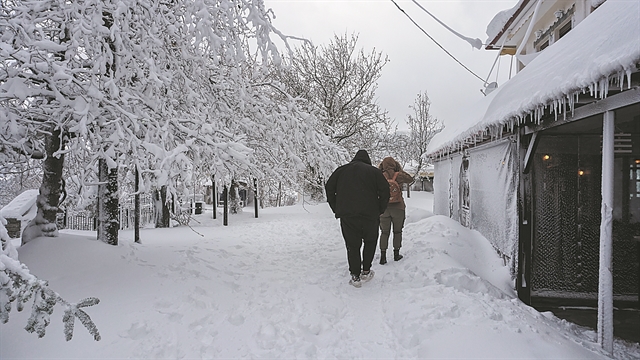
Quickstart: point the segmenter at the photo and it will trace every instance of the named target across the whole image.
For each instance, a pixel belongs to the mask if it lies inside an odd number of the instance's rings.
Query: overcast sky
[[[422,32],[389,0],[265,0],[266,7],[272,9],[276,16],[273,24],[285,34],[307,38],[317,45],[327,44],[334,34],[359,33],[358,46],[368,51],[375,49],[389,56],[390,62],[384,67],[377,92],[378,102],[397,123],[400,129],[406,129],[405,120],[418,92],[427,91],[432,103],[431,110],[432,114],[446,123],[464,116],[464,103],[477,102],[482,96],[483,82],[459,65]],[[515,5],[518,0],[417,0],[423,7],[459,33],[471,38],[479,38],[483,43],[487,41],[486,27],[496,14]],[[425,31],[465,65],[482,78],[486,78],[497,55],[497,51],[478,50],[445,29],[410,0],[395,0]],[[510,56],[501,56],[498,84],[504,83],[509,74]],[[496,81],[495,69],[489,81]]]

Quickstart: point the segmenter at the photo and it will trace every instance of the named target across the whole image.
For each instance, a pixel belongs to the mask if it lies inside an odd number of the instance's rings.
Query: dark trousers
[[[357,217],[345,217],[341,219],[341,228],[346,247],[349,266],[349,270],[352,275],[359,275],[361,270],[366,271],[370,270],[376,249],[378,236],[379,222],[379,218],[372,219]],[[360,250],[364,242],[364,247],[362,251],[362,258]]]

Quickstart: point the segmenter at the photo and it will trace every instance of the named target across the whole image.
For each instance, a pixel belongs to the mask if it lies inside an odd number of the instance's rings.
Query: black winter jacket
[[[390,196],[389,185],[381,170],[371,165],[371,161],[368,154],[365,150],[359,150],[353,160],[349,163],[341,166],[335,170],[326,183],[325,188],[328,202],[336,217],[361,217],[375,219],[385,212]]]

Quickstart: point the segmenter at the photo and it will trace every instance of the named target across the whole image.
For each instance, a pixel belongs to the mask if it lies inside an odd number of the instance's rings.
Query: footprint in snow
[[[153,331],[145,322],[134,322],[131,326],[126,332],[126,334],[120,336],[134,340],[138,340],[147,336]]]
[[[233,325],[238,326],[242,325],[245,321],[245,317],[240,314],[236,314],[236,315],[229,316],[227,320]]]
[[[487,281],[479,277],[470,270],[466,269],[451,268],[437,273],[434,277],[437,282],[448,287],[451,287],[461,292],[486,294],[499,299],[505,298],[505,294],[503,292]]]

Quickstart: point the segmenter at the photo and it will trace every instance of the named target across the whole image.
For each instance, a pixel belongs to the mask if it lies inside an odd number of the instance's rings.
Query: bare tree
[[[423,93],[418,93],[413,105],[409,107],[413,110],[413,115],[409,114],[407,120],[410,130],[410,140],[409,147],[412,160],[416,163],[414,177],[418,175],[426,163],[423,157],[432,138],[444,128],[444,124],[430,114],[430,109],[431,103],[426,91]]]
[[[397,131],[389,135],[389,139],[388,144],[386,148],[386,153],[382,156],[392,156],[395,160],[399,162],[403,168],[407,165],[411,163],[414,159],[412,147],[412,141],[411,134],[407,131]]]
[[[342,146],[352,154],[359,148],[372,149],[378,148],[381,137],[378,133],[387,131],[391,126],[391,121],[386,112],[376,103],[375,94],[382,69],[389,59],[374,49],[368,53],[363,49],[356,50],[358,35],[335,35],[327,46],[315,46],[307,42],[295,49],[288,68],[279,73],[280,79],[292,95],[306,99],[310,111],[316,114],[324,126],[324,132],[337,144]]]

